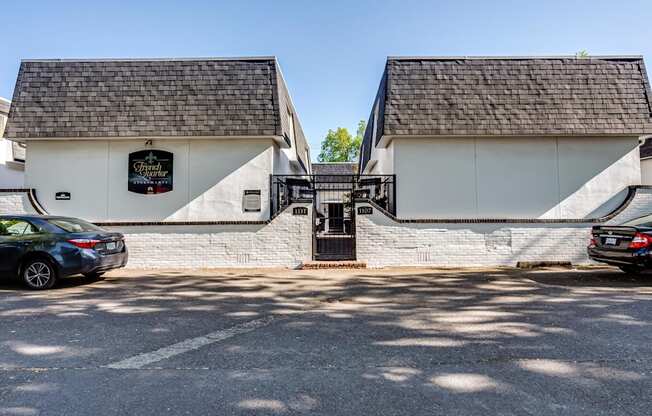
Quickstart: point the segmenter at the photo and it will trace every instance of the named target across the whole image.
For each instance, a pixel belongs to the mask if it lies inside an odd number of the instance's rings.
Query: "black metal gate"
[[[354,197],[356,178],[352,175],[314,175],[314,189],[315,195],[313,201],[313,256],[315,260],[355,260],[356,256],[355,251],[355,220]]]
[[[313,260],[356,260],[355,201],[368,201],[391,214],[395,214],[396,196],[394,175],[271,175],[270,180],[270,213],[272,218],[294,202],[313,202]]]

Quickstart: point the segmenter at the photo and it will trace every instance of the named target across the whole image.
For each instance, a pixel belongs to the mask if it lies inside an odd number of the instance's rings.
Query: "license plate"
[[[114,242],[110,242],[106,243],[106,249],[109,250],[115,250],[116,248],[116,243]]]
[[[605,239],[605,245],[617,245],[617,238],[610,237]]]

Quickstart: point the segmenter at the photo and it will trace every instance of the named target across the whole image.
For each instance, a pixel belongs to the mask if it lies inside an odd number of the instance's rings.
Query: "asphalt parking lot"
[[[610,269],[567,270],[557,269],[523,271],[511,269],[459,270],[396,269],[392,270],[324,271],[249,270],[112,272],[105,281],[90,284],[79,278],[70,279],[49,292],[30,292],[13,283],[0,283],[0,415],[183,415],[260,415],[269,414],[352,415],[530,415],[557,414],[582,415],[648,415],[652,406],[652,275],[632,277]]]

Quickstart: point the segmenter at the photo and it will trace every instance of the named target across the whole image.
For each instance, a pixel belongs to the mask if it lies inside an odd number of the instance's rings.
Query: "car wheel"
[[[57,279],[56,270],[49,260],[38,258],[36,259],[28,260],[24,265],[22,272],[22,280],[27,286],[29,288],[33,290],[43,290],[52,288],[56,282]]]
[[[95,272],[91,273],[84,273],[83,276],[90,280],[95,281],[99,281],[104,279],[104,272]]]
[[[624,272],[628,274],[640,274],[643,270],[644,269],[638,266],[620,266],[619,268]]]

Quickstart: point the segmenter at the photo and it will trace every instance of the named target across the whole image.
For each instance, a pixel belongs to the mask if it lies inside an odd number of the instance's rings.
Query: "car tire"
[[[642,267],[638,266],[620,266],[619,268],[624,272],[628,274],[638,274],[642,273],[643,269]]]
[[[104,280],[104,272],[94,272],[90,273],[84,273],[83,276],[88,279],[92,281],[99,281]]]
[[[21,278],[24,284],[31,290],[44,290],[52,288],[55,284],[57,280],[57,271],[51,261],[43,258],[35,258],[26,261],[21,270]]]

